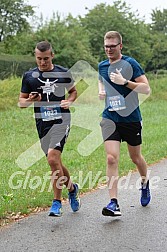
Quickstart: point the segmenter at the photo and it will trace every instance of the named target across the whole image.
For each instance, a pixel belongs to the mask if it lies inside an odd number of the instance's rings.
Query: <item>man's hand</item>
[[[121,71],[123,69],[116,69],[116,73],[112,72],[111,72],[110,76],[110,80],[114,83],[120,85],[124,85],[124,84],[126,81],[126,79],[122,76]]]
[[[71,102],[68,100],[62,100],[60,106],[60,107],[65,109],[69,109],[69,108],[72,103],[73,102]]]
[[[35,93],[30,93],[28,98],[27,101],[32,101],[33,102],[42,100],[41,99],[41,94],[37,93],[39,94]]]
[[[106,95],[106,93],[103,89],[103,91],[99,91],[99,94],[98,95],[100,100],[104,100]]]

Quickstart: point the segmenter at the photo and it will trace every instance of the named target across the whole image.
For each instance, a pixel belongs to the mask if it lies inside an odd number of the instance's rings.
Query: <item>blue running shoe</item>
[[[148,205],[151,199],[150,191],[149,186],[149,181],[148,179],[147,184],[145,184],[141,183],[141,190],[140,188],[141,192],[141,198],[140,202],[141,200],[141,205],[144,207]]]
[[[62,204],[57,200],[53,200],[53,201],[49,214],[48,213],[49,216],[58,217],[62,216]]]
[[[117,216],[121,216],[120,208],[119,207],[118,203],[116,203],[116,201],[111,199],[110,203],[105,207],[103,208],[102,213],[104,216],[111,216],[115,217]]]
[[[69,192],[68,195],[70,204],[73,211],[74,212],[78,211],[81,205],[80,199],[79,196],[79,188],[77,184],[74,184],[74,192]]]

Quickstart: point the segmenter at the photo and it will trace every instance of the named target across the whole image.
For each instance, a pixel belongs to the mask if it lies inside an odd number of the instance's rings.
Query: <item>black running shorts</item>
[[[105,141],[112,140],[123,142],[124,141],[128,143],[129,145],[134,146],[140,145],[142,142],[142,122],[137,122],[125,123],[123,122],[115,123],[111,120],[105,118],[104,117],[100,123],[100,124],[102,131],[103,140]]]
[[[45,154],[47,155],[48,151],[49,148],[54,149],[56,149],[62,152],[68,136],[69,135],[70,127],[70,120],[65,120],[64,122],[61,120],[57,120],[54,122],[43,122],[41,119],[39,123],[39,120],[37,124],[37,129],[41,144],[41,147]]]

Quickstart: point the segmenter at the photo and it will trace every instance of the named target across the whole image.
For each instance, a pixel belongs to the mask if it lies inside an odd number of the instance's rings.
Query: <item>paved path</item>
[[[64,213],[61,218],[56,218],[48,217],[46,212],[35,214],[1,229],[0,232],[0,252],[60,252],[107,252],[111,251],[118,252],[145,252],[149,251],[154,252],[167,252],[167,158],[159,163],[149,167],[151,181],[153,186],[158,188],[152,190],[152,200],[150,205],[146,207],[141,207],[139,201],[140,193],[136,186],[137,181],[139,177],[138,173],[133,173],[128,184],[128,189],[125,189],[125,181],[120,184],[123,188],[119,190],[119,201],[122,213],[122,217],[108,217],[102,216],[101,211],[109,200],[107,188],[99,189],[82,197],[82,207],[78,213],[72,213],[69,204],[63,205]],[[159,177],[159,183],[157,180]]]

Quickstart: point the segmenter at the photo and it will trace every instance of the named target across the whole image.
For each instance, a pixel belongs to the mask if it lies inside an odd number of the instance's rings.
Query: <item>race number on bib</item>
[[[55,105],[50,106],[52,105],[48,106],[43,106],[40,108],[42,120],[45,121],[49,121],[53,120],[60,119],[62,118],[61,111],[60,107],[59,107]]]
[[[116,111],[126,109],[125,100],[123,96],[121,95],[115,95],[117,96],[108,97],[108,106],[109,104],[108,110],[111,111]]]

